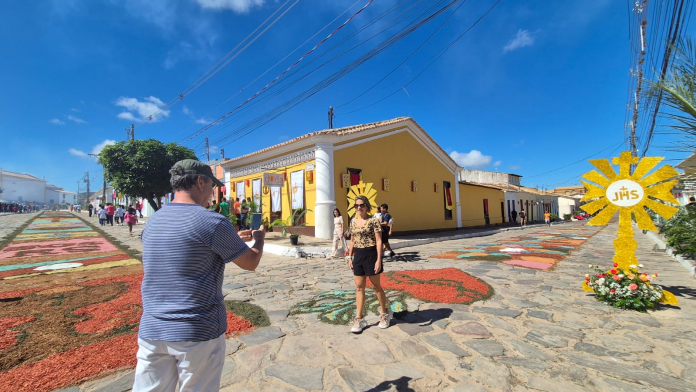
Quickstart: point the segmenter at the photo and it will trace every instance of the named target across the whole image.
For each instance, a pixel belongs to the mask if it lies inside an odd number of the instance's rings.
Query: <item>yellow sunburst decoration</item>
[[[658,231],[647,211],[646,207],[666,219],[671,218],[679,209],[666,203],[679,204],[670,191],[678,180],[666,181],[679,175],[675,169],[668,165],[663,166],[651,174],[647,175],[664,158],[656,157],[646,157],[642,159],[632,156],[631,152],[624,151],[619,158],[613,158],[612,163],[620,166],[618,175],[607,159],[590,160],[590,163],[598,169],[585,173],[582,177],[591,182],[581,181],[588,191],[580,201],[594,200],[580,207],[590,214],[599,213],[589,221],[587,225],[606,225],[615,214],[619,211],[619,228],[617,238],[614,242],[615,253],[613,259],[620,270],[628,270],[629,266],[638,264],[636,256],[637,242],[633,239],[632,213],[639,228],[643,230]],[[629,173],[633,164],[637,164],[633,174]],[[674,296],[665,291],[665,297]],[[584,284],[584,289],[593,291]]]
[[[348,201],[347,213],[351,218],[355,216],[354,202],[356,197],[361,195],[366,196],[370,203],[373,213],[377,207],[376,199],[377,195],[377,191],[373,187],[373,183],[364,183],[361,181],[356,185],[351,186],[349,191],[347,195],[347,203]]]

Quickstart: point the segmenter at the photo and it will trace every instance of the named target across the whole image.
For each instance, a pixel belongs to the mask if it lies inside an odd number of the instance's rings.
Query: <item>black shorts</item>
[[[389,231],[387,230],[383,230],[381,236],[383,246],[384,244],[389,244]]]
[[[354,248],[353,270],[354,276],[372,276],[377,275],[383,272],[383,266],[381,266],[379,271],[375,273],[375,267],[378,256],[376,246],[365,248]]]

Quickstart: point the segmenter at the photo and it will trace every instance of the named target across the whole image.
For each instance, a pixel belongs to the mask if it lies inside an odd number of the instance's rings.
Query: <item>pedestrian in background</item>
[[[519,213],[520,220],[521,226],[522,227],[526,226],[526,213],[523,207]]]
[[[105,223],[107,219],[107,212],[103,205],[99,205],[98,215],[99,217],[99,222],[101,226],[105,226]]]
[[[229,207],[230,209],[229,202],[228,204],[226,198],[223,198],[222,202],[219,205],[220,210],[219,213],[220,213],[227,218],[229,215]]]
[[[346,241],[344,237],[344,221],[339,210],[336,207],[333,212],[334,216],[334,221],[333,244],[332,253],[325,259],[329,260],[338,256],[338,247],[339,241],[342,245],[342,249],[345,253],[347,250],[347,246]]]
[[[114,220],[115,208],[112,203],[108,203],[106,206],[107,219],[106,223],[111,225],[112,226],[113,226]]]
[[[548,210],[544,213],[544,217],[545,223],[549,228],[551,225],[551,215]]]
[[[143,218],[142,211],[142,203],[141,205],[140,201],[136,201],[135,209],[136,209],[139,214],[139,217],[142,218]]]
[[[381,235],[382,237],[382,243],[385,248],[384,253],[385,256],[394,256],[395,254],[389,243],[389,239],[392,233],[393,219],[388,210],[388,205],[385,203],[379,207],[381,212],[379,218],[382,231]]]
[[[393,311],[387,309],[386,295],[381,285],[380,275],[383,271],[382,258],[381,226],[379,221],[369,214],[371,207],[367,197],[361,195],[356,198],[354,204],[356,214],[350,224],[351,237],[348,260],[349,266],[353,271],[356,288],[356,299],[357,313],[350,332],[359,333],[368,326],[363,314],[363,306],[365,299],[365,289],[368,276],[379,302],[381,310],[379,327],[383,329],[389,326]]]
[[[128,211],[125,213],[124,218],[126,223],[127,223],[129,230],[129,236],[132,236],[133,226],[138,223],[138,218],[136,212],[136,211],[133,207],[129,207]]]
[[[115,217],[117,225],[122,226],[123,226],[124,222],[124,216],[126,211],[125,210],[123,205],[119,205],[118,209],[116,209],[115,213]]]
[[[237,196],[235,203],[233,205],[235,215],[237,219],[238,232],[239,230],[240,232],[242,227],[241,216],[241,205],[240,200]]]
[[[92,204],[89,204],[88,209],[88,213],[90,218],[91,218],[93,214],[93,210],[94,208]]]

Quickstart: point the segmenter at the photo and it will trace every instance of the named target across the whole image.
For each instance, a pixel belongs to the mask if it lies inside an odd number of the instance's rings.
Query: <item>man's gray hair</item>
[[[187,172],[184,167],[175,164],[170,170],[169,172],[171,175],[170,183],[172,187],[174,192],[183,191],[187,191],[196,185],[199,177],[203,177],[206,183],[212,180],[205,175],[194,173],[196,174],[191,174],[191,171]]]

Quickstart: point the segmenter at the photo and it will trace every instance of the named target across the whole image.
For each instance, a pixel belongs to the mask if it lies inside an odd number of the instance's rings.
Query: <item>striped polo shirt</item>
[[[144,275],[142,286],[143,311],[138,336],[143,339],[177,342],[186,341],[207,341],[218,337],[227,330],[226,310],[223,301],[222,288],[225,264],[232,261],[249,250],[248,246],[241,240],[233,226],[224,216],[195,204],[170,203],[159,210],[149,219],[142,234]]]

